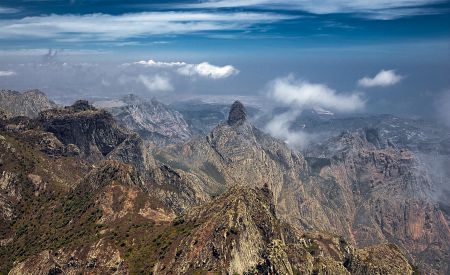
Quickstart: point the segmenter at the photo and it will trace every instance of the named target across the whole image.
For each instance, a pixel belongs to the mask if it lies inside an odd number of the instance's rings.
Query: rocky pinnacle
[[[244,105],[239,101],[235,101],[232,105],[229,113],[228,120],[228,124],[231,126],[240,125],[245,121],[247,116],[246,113]]]

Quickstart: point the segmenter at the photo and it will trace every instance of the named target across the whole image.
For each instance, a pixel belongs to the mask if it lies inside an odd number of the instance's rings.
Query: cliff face
[[[186,141],[192,136],[192,132],[180,113],[159,102],[155,99],[147,101],[133,95],[129,95],[121,99],[120,104],[113,107],[105,105],[105,109],[113,114],[114,118],[123,126],[139,134],[141,138],[156,146],[161,146],[174,143]],[[99,102],[98,106],[103,106]]]
[[[74,105],[61,109],[53,109],[42,112],[37,121],[38,125],[43,131],[51,133],[65,145],[72,144],[79,148],[81,156],[93,160],[99,160],[106,156],[117,146],[125,140],[129,134],[124,129],[120,128],[109,113],[95,109],[85,101],[77,101]]]
[[[4,110],[8,113],[13,116],[20,116],[37,117],[41,111],[57,107],[57,105],[53,102],[48,99],[45,94],[37,90],[33,90],[21,93],[16,91],[4,90],[0,90],[0,109]]]

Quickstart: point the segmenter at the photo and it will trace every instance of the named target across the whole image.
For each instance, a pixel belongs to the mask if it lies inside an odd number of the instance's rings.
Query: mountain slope
[[[180,142],[188,140],[192,135],[191,130],[180,113],[159,102],[155,99],[147,101],[133,95],[128,95],[120,100],[114,107],[108,106],[105,109],[112,113],[115,119],[122,125],[129,129],[138,133],[142,139],[146,140],[157,146]],[[97,101],[96,105],[102,108],[102,103]]]
[[[110,220],[103,218],[110,212],[105,210],[102,197],[94,203],[92,210],[100,202],[100,213],[93,216],[99,230],[95,238],[84,238],[83,242],[73,241],[58,249],[45,250],[15,265],[9,274],[41,274],[50,272],[69,273],[83,272],[94,273],[133,273],[151,272],[155,274],[186,274],[212,272],[224,273],[295,274],[315,274],[319,273],[338,274],[412,274],[412,268],[396,246],[382,245],[361,250],[355,249],[343,239],[323,233],[302,233],[278,220],[274,212],[270,192],[266,189],[234,188],[210,203],[198,207],[172,222],[161,220],[156,223],[136,215],[142,215],[143,211],[135,212],[130,204],[130,193],[126,193],[125,202],[120,200],[120,195],[114,194],[118,205],[110,209],[117,210],[108,216],[116,219]],[[89,189],[95,194],[104,188],[114,188],[118,186],[132,188],[122,176],[115,176],[120,185],[113,182],[103,181],[105,185]],[[123,217],[119,214],[125,209],[120,207],[121,202],[128,211]],[[389,254],[389,262],[383,257]],[[107,172],[101,168],[101,174]],[[86,213],[92,211],[87,208]]]
[[[37,116],[41,111],[57,107],[57,105],[46,97],[46,95],[38,90],[33,90],[21,93],[21,92],[6,90],[0,90],[0,109],[4,110],[13,116],[27,116],[32,118]]]

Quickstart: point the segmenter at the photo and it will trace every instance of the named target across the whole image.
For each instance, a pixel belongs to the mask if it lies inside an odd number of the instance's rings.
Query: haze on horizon
[[[0,88],[17,90],[40,89],[58,102],[67,103],[79,98],[115,98],[131,93],[147,97],[154,97],[167,102],[195,97],[229,99],[240,97],[286,107],[294,114],[306,108],[315,107],[339,113],[388,113],[405,116],[438,119],[448,123],[450,104],[450,44],[449,40],[450,2],[437,0],[363,1],[331,0],[318,2],[307,0],[247,1],[195,0],[181,1],[113,1],[53,0],[45,1],[5,0],[0,3]]]

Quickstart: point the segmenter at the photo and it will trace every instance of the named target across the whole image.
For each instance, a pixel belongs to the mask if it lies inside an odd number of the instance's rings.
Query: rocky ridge
[[[6,90],[0,90],[0,109],[2,109],[8,113],[12,116],[20,116],[37,117],[41,111],[57,107],[55,103],[48,99],[45,94],[38,90],[32,90],[21,93],[16,91]]]

